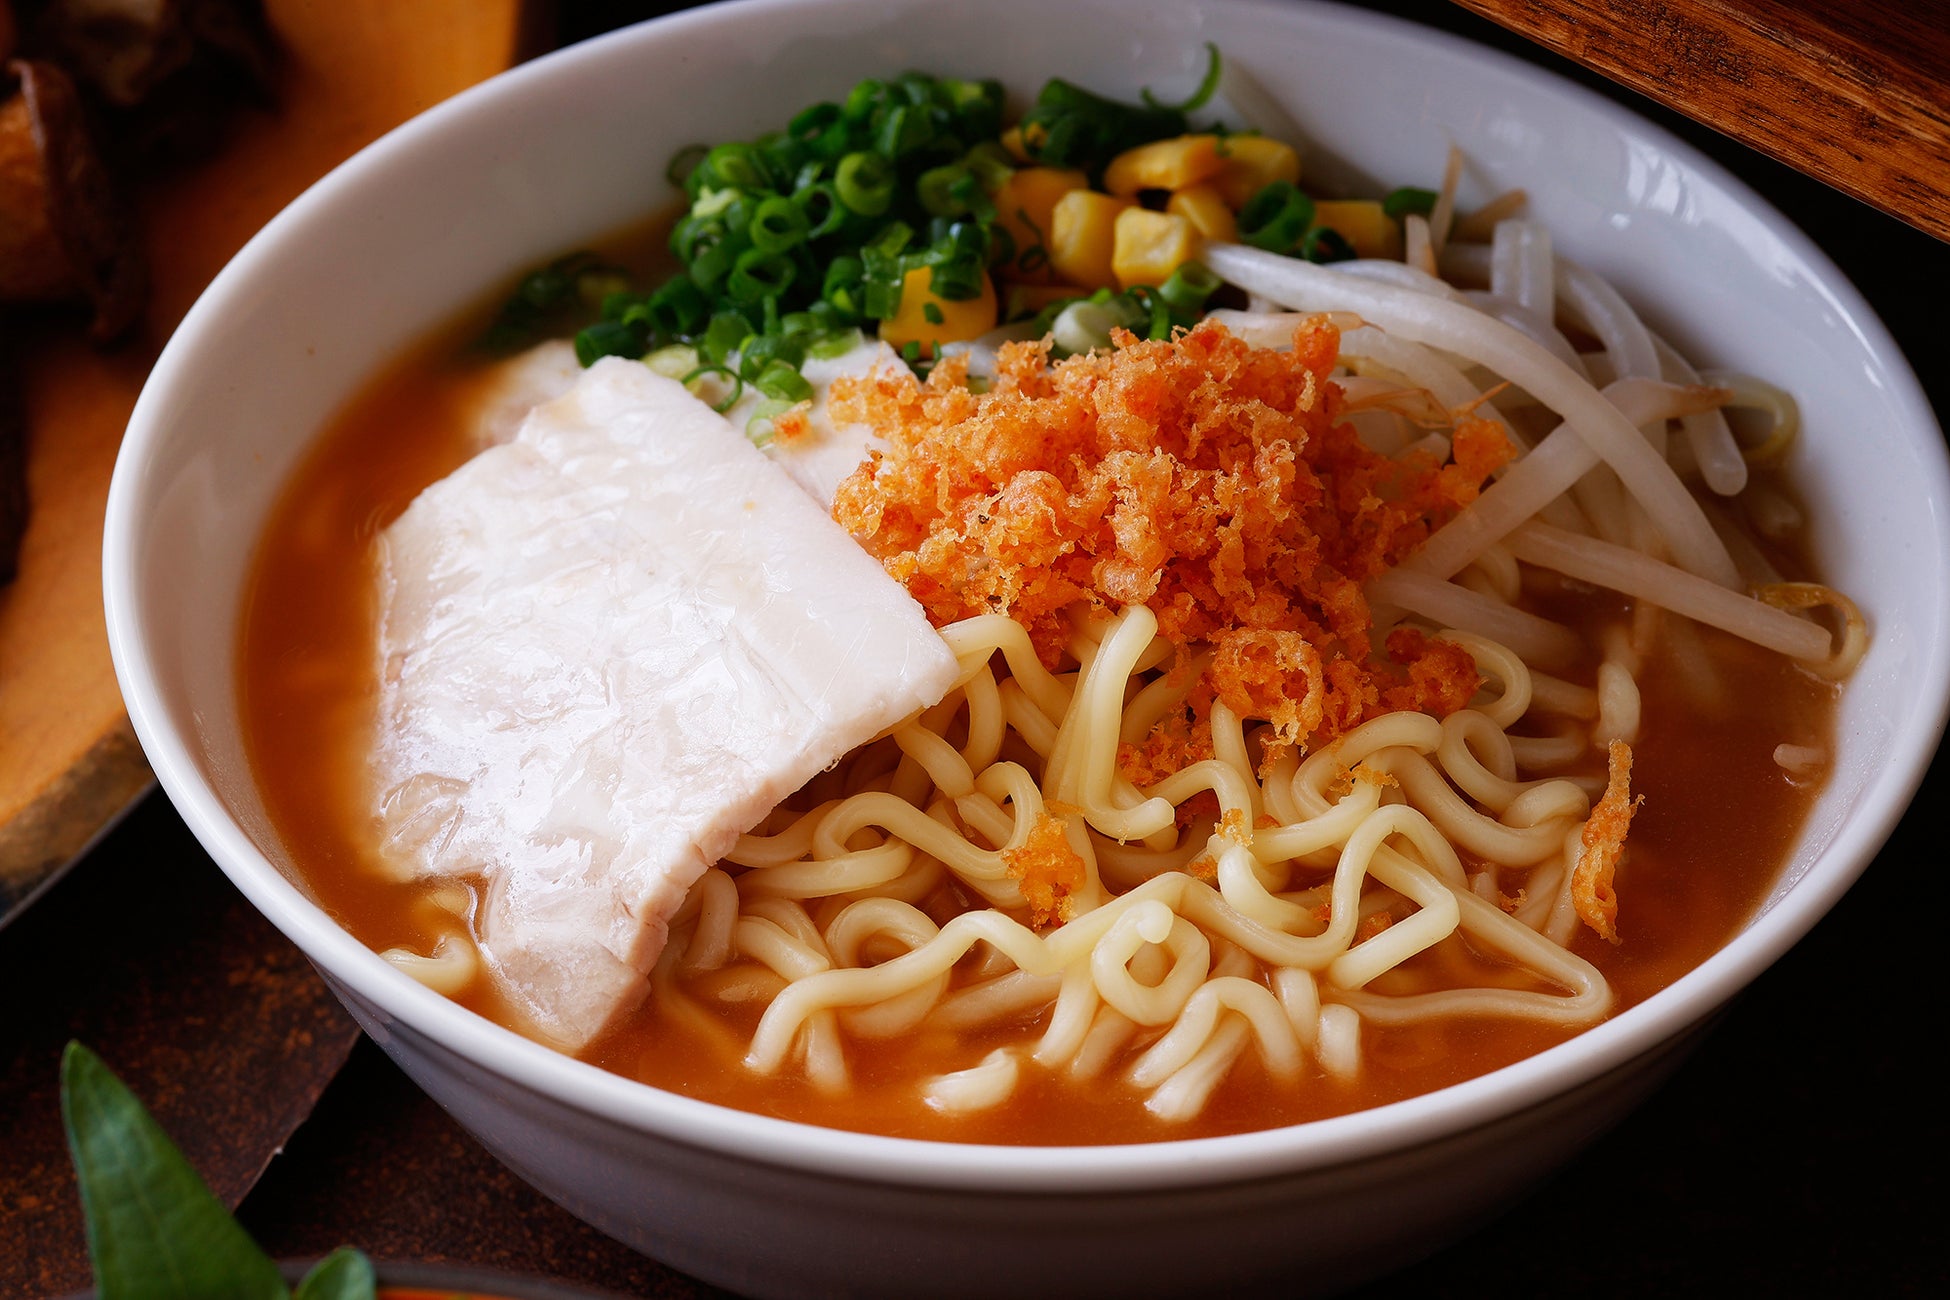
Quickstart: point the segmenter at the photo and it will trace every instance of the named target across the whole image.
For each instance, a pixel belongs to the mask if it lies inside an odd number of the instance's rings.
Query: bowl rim
[[[1237,1135],[1091,1146],[1013,1146],[885,1137],[772,1118],[661,1091],[556,1052],[459,1006],[401,973],[337,925],[257,849],[203,778],[161,700],[157,674],[144,654],[143,602],[136,584],[143,485],[154,449],[164,440],[171,392],[193,373],[198,337],[336,189],[400,154],[410,154],[483,106],[605,59],[630,59],[637,47],[678,32],[761,21],[771,12],[806,9],[805,0],[722,0],[588,39],[516,66],[425,111],[341,163],[265,225],[212,281],[165,346],[135,407],[111,481],[104,530],[104,597],[112,660],[132,723],[162,787],[204,847],[244,895],[333,979],[398,1024],[473,1065],[559,1104],[666,1141],[768,1165],[917,1188],[1052,1193],[1146,1192],[1317,1171],[1450,1138],[1585,1085],[1709,1018],[1813,928],[1877,855],[1912,801],[1950,718],[1950,611],[1941,612],[1927,645],[1921,677],[1929,693],[1896,732],[1890,775],[1877,779],[1801,881],[1720,949],[1659,993],[1560,1045],[1446,1088],[1338,1117]],[[1933,472],[1927,492],[1950,501],[1950,466],[1936,418],[1906,357],[1861,293],[1799,227],[1727,169],[1659,124],[1551,69],[1441,29],[1327,0],[1204,0],[1204,6],[1280,22],[1351,29],[1472,61],[1486,71],[1544,88],[1631,138],[1644,140],[1738,202],[1805,267],[1895,383],[1890,394]]]

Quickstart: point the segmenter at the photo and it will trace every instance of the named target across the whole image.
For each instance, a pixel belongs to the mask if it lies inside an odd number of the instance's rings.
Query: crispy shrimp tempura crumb
[[[1040,929],[1071,920],[1073,909],[1071,895],[1084,884],[1087,876],[1085,864],[1069,843],[1065,822],[1045,811],[1038,816],[1022,846],[1001,850],[1008,875],[1020,882],[1021,891],[1030,908],[1033,925]]]
[[[1454,421],[1450,462],[1377,455],[1340,419],[1344,395],[1331,379],[1339,331],[1321,319],[1300,325],[1291,350],[1255,349],[1210,320],[1168,341],[1140,341],[1121,331],[1112,349],[1050,363],[1047,342],[1004,344],[989,392],[969,391],[965,361],[943,361],[922,385],[903,370],[835,382],[830,402],[836,420],[870,423],[889,443],[840,486],[833,514],[919,601],[937,626],[982,613],[1007,613],[1027,626],[1046,664],[1055,667],[1077,606],[1108,610],[1142,602],[1156,613],[1161,635],[1188,653],[1209,656],[1170,734],[1123,756],[1140,769],[1179,759],[1217,698],[1238,716],[1270,722],[1276,745],[1316,746],[1385,711],[1419,708],[1442,717],[1466,704],[1481,683],[1468,652],[1409,630],[1392,631],[1377,648],[1363,583],[1392,567],[1471,500],[1514,450],[1496,425],[1465,413]]]
[[[1608,777],[1606,790],[1592,811],[1582,833],[1582,845],[1571,877],[1572,905],[1580,919],[1608,943],[1619,944],[1614,878],[1637,803],[1629,789],[1633,753],[1625,741],[1613,740],[1608,749]]]

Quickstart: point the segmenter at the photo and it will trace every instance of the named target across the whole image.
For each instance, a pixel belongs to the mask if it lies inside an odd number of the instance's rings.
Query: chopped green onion
[[[841,255],[828,264],[821,290],[822,301],[831,305],[843,318],[857,320],[865,315],[864,298],[864,269],[860,258]]]
[[[960,133],[966,138],[992,140],[1001,130],[1004,93],[1001,83],[993,79],[972,80],[944,79],[937,84],[958,122]]]
[[[1430,215],[1439,197],[1436,191],[1412,186],[1402,186],[1388,193],[1382,201],[1383,212],[1387,215],[1398,220],[1410,214]]]
[[[681,382],[698,369],[699,359],[695,349],[682,344],[672,344],[651,351],[642,358],[644,364],[657,373]]]
[[[917,152],[933,141],[936,133],[932,120],[917,104],[894,108],[882,119],[875,143],[878,154],[886,158],[899,160]]]
[[[864,216],[877,216],[885,212],[892,202],[895,180],[893,170],[880,155],[865,151],[856,151],[841,158],[835,177],[835,190],[841,202],[848,208]]]
[[[731,271],[741,253],[747,250],[738,241],[726,236],[702,248],[689,262],[689,275],[699,287],[708,291],[715,290]]]
[[[992,190],[998,187],[1011,176],[1015,169],[1013,160],[1000,143],[992,140],[985,140],[973,147],[962,157],[962,163],[976,178],[985,189]]]
[[[1277,253],[1286,254],[1296,248],[1314,220],[1315,211],[1313,201],[1290,182],[1274,180],[1251,196],[1238,215],[1239,236],[1242,242]]]
[[[1146,92],[1143,105],[1122,104],[1097,95],[1058,77],[1046,82],[1022,123],[1024,139],[1038,161],[1053,166],[1083,168],[1093,182],[1100,181],[1104,167],[1116,156],[1132,147],[1183,134],[1189,129],[1187,114],[1211,97],[1204,83],[1184,107],[1162,105]],[[1216,47],[1211,47],[1206,80],[1216,89],[1220,61]]]
[[[1155,289],[1139,285],[1128,290],[1125,295],[1149,320],[1144,336],[1151,340],[1166,340],[1170,338],[1174,324],[1169,306]]]
[[[629,297],[629,282],[624,272],[585,249],[560,257],[522,277],[477,345],[494,352],[514,351],[549,336],[561,336],[586,323],[591,314],[609,315],[599,310],[613,297]]]
[[[857,125],[865,122],[879,103],[887,88],[884,83],[874,79],[865,79],[854,86],[842,106],[841,116],[844,120]]]
[[[1300,250],[1302,256],[1311,262],[1324,263],[1354,259],[1358,254],[1345,237],[1331,227],[1317,226],[1310,230],[1303,239]]]
[[[1078,355],[1111,346],[1111,332],[1118,328],[1131,328],[1144,322],[1142,308],[1128,297],[1106,295],[1072,301],[1056,315],[1049,332],[1054,347],[1062,355]]]
[[[858,334],[857,321],[845,317],[830,303],[822,299],[812,302],[806,309],[806,315],[811,318],[812,324],[805,340],[809,349],[813,344],[839,334]]]
[[[726,282],[727,291],[734,302],[753,303],[783,293],[795,277],[797,268],[792,260],[778,253],[769,252],[752,247],[739,255]]]
[[[697,367],[682,377],[680,381],[688,388],[707,376],[718,376],[730,381],[732,386],[729,394],[718,401],[709,403],[714,411],[723,414],[734,406],[742,395],[744,381],[738,373],[721,364],[705,364]]]
[[[913,238],[913,228],[903,221],[896,220],[888,223],[873,239],[862,244],[861,254],[871,270],[874,258],[892,258],[898,256]]]
[[[936,80],[920,72],[907,72],[898,77],[891,87],[897,98],[910,105],[927,105],[935,99]]]
[[[1199,262],[1189,261],[1180,265],[1158,289],[1158,295],[1175,315],[1194,316],[1203,311],[1206,302],[1223,283],[1216,274]]]
[[[756,206],[756,196],[747,195],[744,191],[727,191],[729,198],[717,215],[729,237],[749,242],[751,219]]]
[[[787,126],[787,133],[794,139],[810,143],[822,137],[829,128],[841,121],[842,113],[839,105],[829,102],[814,103],[793,117]]]
[[[800,191],[819,183],[824,177],[829,168],[826,161],[815,158],[805,162],[800,166],[788,192],[793,197]]]
[[[942,222],[938,219],[932,241],[942,252],[946,260],[980,262],[986,260],[988,252],[987,241],[980,223],[960,221],[945,224],[945,229],[941,229]]]
[[[705,184],[744,190],[762,190],[770,188],[773,183],[760,151],[751,144],[728,143],[712,147],[698,166]]]
[[[987,276],[986,266],[982,260],[963,257],[933,263],[929,279],[929,291],[937,298],[949,301],[966,301],[981,297]]]
[[[876,320],[890,320],[898,313],[903,295],[904,286],[901,280],[871,279],[865,283],[862,310],[864,315]]]
[[[971,179],[968,169],[958,162],[934,168],[922,173],[916,183],[917,196],[922,206],[932,215],[950,217],[960,216],[969,211],[969,205],[957,189],[960,184]]]
[[[758,391],[768,397],[793,403],[811,399],[815,393],[811,384],[802,376],[795,365],[781,359],[775,359],[768,362],[752,382]]]
[[[977,299],[987,290],[991,269],[1007,265],[1028,273],[1048,264],[1041,230],[1019,241],[1000,225],[993,196],[1012,176],[1017,162],[999,140],[1006,97],[999,81],[910,73],[860,80],[840,100],[814,103],[749,139],[689,147],[672,158],[666,174],[686,195],[687,207],[668,238],[680,268],[648,292],[637,292],[622,274],[586,254],[546,266],[524,279],[494,337],[511,340],[556,311],[576,313],[578,357],[657,354],[663,367],[705,374],[731,366],[771,401],[810,392],[797,370],[807,356],[834,356],[857,344],[862,326],[897,315],[908,278],[926,267],[929,296],[920,311],[932,325],[947,324],[946,302]],[[1048,80],[1022,125],[1040,162],[1084,168],[1094,177],[1121,150],[1190,130],[1186,115],[1212,101],[1223,69],[1218,49],[1208,44],[1204,77],[1190,98],[1167,105],[1146,89],[1139,104],[1118,103],[1060,79]],[[1091,294],[1092,347],[1105,329],[1122,326],[1160,337],[1195,320],[1217,283],[1203,268],[1187,267],[1159,288]],[[1332,237],[1320,237],[1308,246],[1335,255]],[[917,347],[903,350],[910,365],[926,370]],[[1311,224],[1310,212],[1289,241],[1296,246]],[[1038,314],[1046,324],[1062,313],[1060,306]]]
[[[739,351],[755,332],[747,319],[740,312],[718,312],[710,320],[702,336],[696,343],[701,359],[710,364],[721,364],[732,354]]]
[[[803,348],[797,340],[786,338],[782,334],[759,334],[747,340],[739,354],[739,371],[745,379],[756,384],[769,366],[780,362],[794,372],[803,359]]]
[[[957,179],[951,187],[950,194],[968,214],[973,215],[992,229],[996,219],[996,210],[989,196],[987,188],[971,170],[964,169],[964,174]]]
[[[714,189],[707,186],[700,189],[687,214],[692,218],[703,220],[722,217],[740,197],[740,191],[735,188],[727,187]]]
[[[830,360],[844,355],[861,345],[863,337],[859,329],[855,327],[827,334],[808,344],[807,357],[812,358]]]
[[[799,211],[802,219],[806,224],[806,241],[814,241],[836,232],[845,224],[848,213],[831,182],[821,181],[800,187],[791,197],[791,202]]]
[[[605,356],[639,357],[646,350],[647,340],[641,328],[618,321],[599,321],[578,332],[573,342],[578,362],[586,368]]]
[[[530,307],[539,310],[547,310],[564,304],[575,291],[574,268],[584,255],[576,254],[552,263],[526,276],[517,289],[517,296]]]
[[[726,233],[721,222],[688,214],[673,226],[668,242],[669,248],[683,263],[690,264],[701,248],[724,238]]]
[[[809,231],[809,224],[803,211],[790,198],[774,195],[762,201],[753,213],[748,230],[754,248],[767,253],[783,252],[806,241]]]
[[[1222,61],[1220,51],[1215,43],[1209,41],[1205,43],[1208,59],[1207,69],[1199,85],[1191,96],[1178,104],[1165,104],[1157,100],[1148,88],[1141,89],[1140,96],[1145,105],[1151,108],[1183,114],[1188,114],[1202,108],[1216,93],[1222,77]]]
[[[671,278],[651,294],[646,304],[649,322],[660,337],[675,338],[691,335],[708,323],[709,303],[703,293],[689,277],[680,274]]]

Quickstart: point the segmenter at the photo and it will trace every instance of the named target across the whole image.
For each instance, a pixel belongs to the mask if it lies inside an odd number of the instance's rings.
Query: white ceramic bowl
[[[1911,372],[1861,298],[1806,238],[1713,163],[1620,108],[1508,57],[1367,13],[1320,5],[1019,0],[959,6],[910,0],[748,0],[628,29],[523,66],[412,121],[338,170],[269,225],[218,278],[167,346],[131,423],[108,503],[104,583],[114,657],[134,723],[165,790],[235,884],[320,967],[370,1034],[508,1165],[593,1224],[691,1274],[752,1294],[1140,1294],[1277,1279],[1287,1294],[1341,1285],[1406,1263],[1493,1213],[1583,1146],[1658,1083],[1725,1002],[1810,929],[1874,856],[1912,796],[1943,728],[1950,650],[1946,472],[1940,434]],[[1169,95],[1194,84],[1207,38],[1269,88],[1306,138],[1312,180],[1365,188],[1438,178],[1451,140],[1467,151],[1474,196],[1521,183],[1562,248],[1617,280],[1660,329],[1703,360],[1785,379],[1801,399],[1808,431],[1797,452],[1829,575],[1870,613],[1876,638],[1839,712],[1839,765],[1768,908],[1726,949],[1658,996],[1554,1050],[1460,1086],[1349,1117],[1248,1136],[1123,1148],[1025,1149],[925,1144],[802,1127],[666,1095],[559,1056],[456,1007],[377,959],[308,899],[263,812],[240,744],[232,658],[241,582],[266,511],[305,444],[338,405],[388,358],[518,271],[662,205],[664,160],[681,144],[749,136],[866,76],[908,69],[1003,77],[1021,95],[1056,73],[1128,97],[1147,84]]]

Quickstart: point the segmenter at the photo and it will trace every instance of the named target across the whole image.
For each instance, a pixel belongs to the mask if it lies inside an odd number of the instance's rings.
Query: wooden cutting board
[[[29,437],[30,521],[15,582],[0,591],[0,925],[65,868],[150,785],[152,777],[128,724],[108,653],[100,587],[101,537],[107,491],[122,432],[150,366],[168,336],[206,284],[254,232],[316,179],[389,128],[508,66],[536,47],[539,6],[503,0],[266,0],[267,15],[285,54],[277,108],[244,113],[215,157],[133,195],[154,288],[147,315],[132,337],[111,351],[96,351],[74,330],[32,339],[20,359]]]

